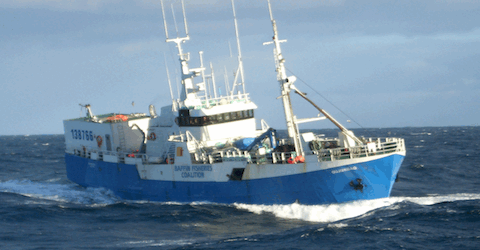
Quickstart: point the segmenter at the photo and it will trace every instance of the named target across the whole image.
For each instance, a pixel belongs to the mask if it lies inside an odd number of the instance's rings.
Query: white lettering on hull
[[[353,166],[351,167],[343,168],[338,170],[334,170],[330,172],[333,174],[336,174],[345,172],[359,169],[355,166]]]

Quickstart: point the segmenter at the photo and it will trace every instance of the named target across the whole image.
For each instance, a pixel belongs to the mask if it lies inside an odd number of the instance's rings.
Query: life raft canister
[[[107,116],[107,121],[113,122],[121,120],[122,121],[126,121],[128,120],[128,116],[123,115],[119,114],[121,115],[116,115],[108,117]]]
[[[97,136],[96,139],[98,147],[101,147],[103,142],[103,140],[101,136]]]

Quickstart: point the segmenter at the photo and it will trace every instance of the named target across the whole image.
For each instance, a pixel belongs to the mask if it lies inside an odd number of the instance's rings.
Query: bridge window
[[[180,126],[202,126],[216,124],[252,118],[254,117],[254,110],[248,110],[233,112],[224,113],[210,116],[196,117],[189,117],[189,110],[179,110],[179,117],[176,118],[176,123]]]

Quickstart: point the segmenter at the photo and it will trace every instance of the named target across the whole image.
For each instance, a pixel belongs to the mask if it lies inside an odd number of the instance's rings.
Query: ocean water
[[[406,138],[407,154],[390,198],[328,205],[308,206],[298,204],[265,206],[261,205],[199,203],[169,203],[141,202],[121,200],[107,190],[84,188],[70,182],[66,177],[64,158],[64,135],[0,136],[0,249],[480,249],[480,127],[427,127],[417,128],[357,129],[355,135],[376,136],[393,136]],[[328,136],[335,136],[336,130],[319,130]]]

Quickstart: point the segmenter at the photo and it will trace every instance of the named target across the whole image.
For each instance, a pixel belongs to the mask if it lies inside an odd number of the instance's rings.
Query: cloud
[[[145,9],[153,8],[154,9],[160,9],[161,5],[160,0],[135,0],[126,2],[113,0],[28,0],[4,0],[0,2],[0,7],[15,8],[31,8],[46,9],[66,11],[96,11],[108,8],[120,7],[122,9],[127,5],[133,7]],[[273,7],[280,10],[299,9],[316,7],[321,6],[339,6],[344,4],[346,0],[320,0],[315,1],[311,0],[307,1],[300,1],[280,0],[272,3]],[[205,0],[201,1],[193,0],[186,0],[186,5],[192,7],[198,11],[215,11],[220,9],[231,8],[231,1],[213,0]],[[234,3],[239,6],[247,6],[250,8],[266,8],[266,1],[258,1],[242,0]],[[171,4],[180,5],[180,0],[174,0],[172,1],[164,0],[165,7]]]
[[[434,39],[447,41],[464,42],[479,42],[480,40],[480,28],[476,28],[469,32],[457,33],[446,33],[433,36],[431,37]]]
[[[478,80],[474,78],[462,78],[461,80],[463,84],[467,86],[474,85],[478,83]]]
[[[159,52],[164,51],[166,47],[163,39],[152,39],[154,40],[132,42],[127,44],[122,45],[118,48],[120,52],[123,56],[132,56],[141,53],[156,51]]]
[[[111,0],[73,0],[69,1],[61,0],[3,0],[0,4],[1,7],[18,8],[29,8],[48,9],[70,11],[95,11],[100,9],[105,5],[113,3],[117,1]]]

